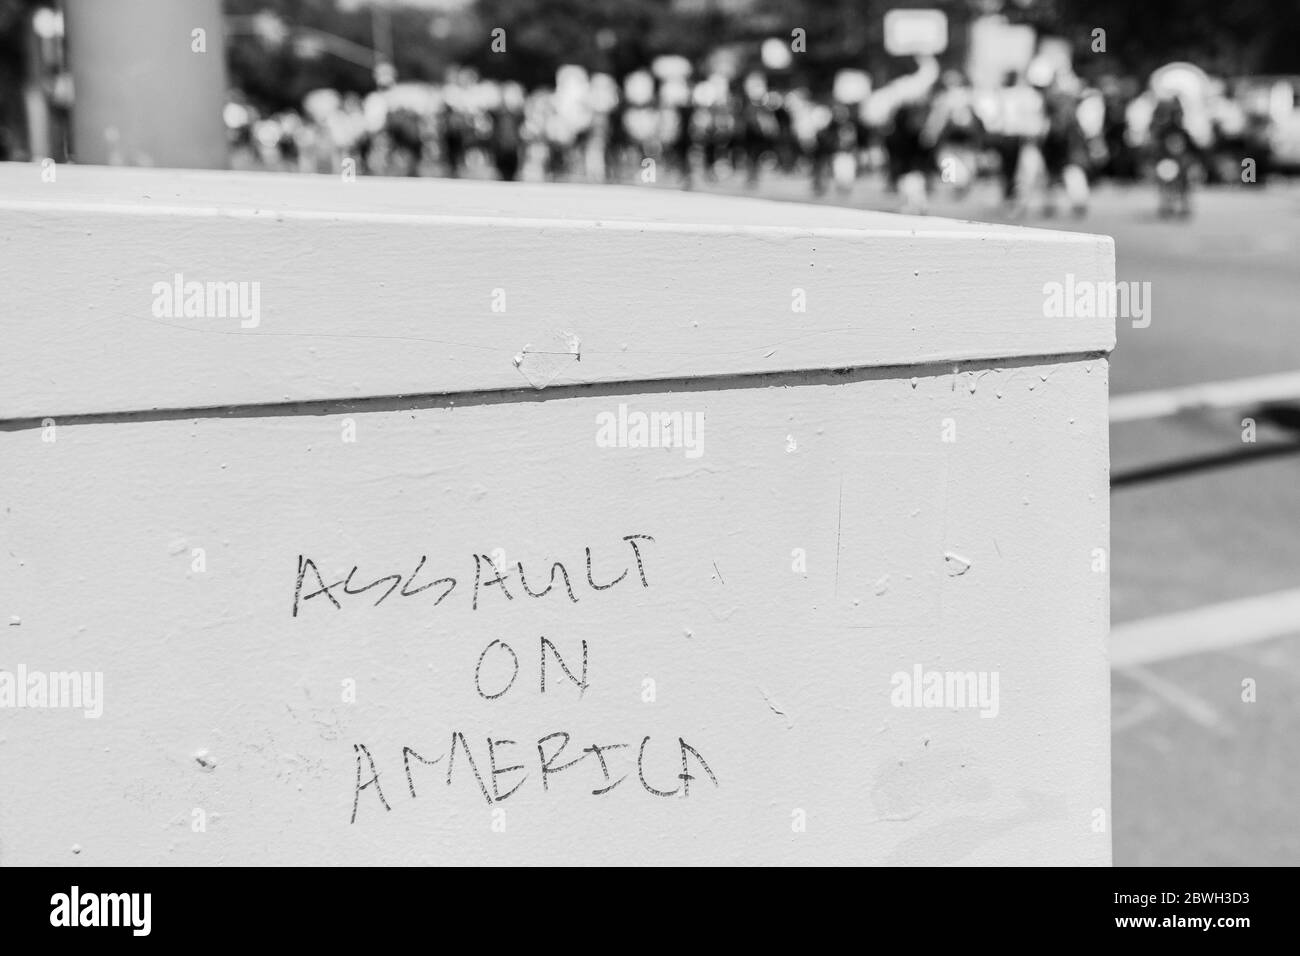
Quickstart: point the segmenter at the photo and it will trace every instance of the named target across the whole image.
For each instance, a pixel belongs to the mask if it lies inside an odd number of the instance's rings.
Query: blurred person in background
[[[835,102],[831,112],[831,125],[833,132],[831,169],[834,183],[838,192],[844,195],[851,191],[859,173],[859,152],[864,136],[857,113],[848,103]]]
[[[838,143],[836,118],[831,108],[822,104],[816,104],[811,108],[808,124],[812,131],[810,155],[811,161],[811,181],[813,193],[819,196],[825,193],[832,162]]]
[[[729,85],[725,77],[715,73],[707,79],[696,83],[692,93],[693,110],[691,118],[690,136],[700,146],[702,171],[707,182],[717,178],[719,165],[725,160],[730,163],[730,151],[735,133],[735,125]]]
[[[1000,160],[1000,177],[1003,200],[1009,212],[1019,214],[1024,211],[1021,184],[1023,170],[1022,162],[1027,153],[1035,148],[1047,128],[1042,94],[1017,71],[1009,71],[1004,78],[1004,83],[995,96],[989,100],[990,112],[983,120]]]
[[[616,154],[619,147],[618,123],[620,98],[618,84],[612,76],[604,73],[595,73],[590,80],[588,95],[591,111],[590,128],[586,138],[586,154],[585,165],[589,181],[610,183],[617,174],[617,170],[610,165],[616,162]]]
[[[1101,78],[1098,87],[1103,104],[1103,115],[1101,135],[1105,148],[1105,155],[1100,168],[1101,174],[1113,180],[1130,183],[1138,177],[1139,169],[1136,148],[1129,134],[1126,113],[1128,105],[1137,94],[1136,81],[1131,78],[1107,75]]]
[[[766,99],[771,110],[773,122],[772,127],[774,140],[772,144],[775,154],[777,167],[783,174],[793,174],[796,170],[800,156],[800,152],[795,132],[789,94],[784,95],[771,91]]]
[[[595,120],[602,125],[604,156],[602,164],[606,182],[612,183],[622,180],[626,174],[626,157],[632,147],[625,121],[626,104],[617,81],[612,77],[607,77],[608,83],[604,90],[604,96]]]
[[[744,78],[738,123],[739,129],[739,146],[744,158],[746,173],[746,185],[750,188],[756,188],[759,180],[763,155],[775,146],[780,127],[772,110],[773,102],[768,96],[767,77],[760,71],[752,71]]]
[[[832,103],[830,121],[833,131],[831,166],[833,180],[840,195],[847,195],[852,189],[859,175],[862,155],[868,144],[868,131],[862,116],[862,102],[870,92],[870,80],[864,72],[853,70],[841,70],[836,76],[831,95]]]
[[[366,98],[364,106],[369,136],[365,145],[364,156],[367,170],[383,175],[418,176],[425,156],[426,116],[431,113],[423,88],[417,84],[395,84],[395,74],[390,71],[379,71],[379,88]]]
[[[1218,85],[1210,106],[1216,157],[1214,182],[1240,182],[1243,159],[1255,160],[1255,182],[1262,184],[1269,178],[1272,164],[1270,133],[1271,120],[1266,109],[1252,108],[1251,98],[1244,96],[1240,80],[1233,83],[1222,82]]]
[[[556,70],[555,90],[550,96],[551,108],[545,111],[543,133],[547,146],[546,177],[558,181],[573,175],[588,179],[588,151],[595,115],[591,95],[591,79],[584,67],[573,65],[563,65]]]
[[[223,109],[223,119],[227,132],[227,141],[230,151],[232,168],[237,169],[253,168],[256,164],[256,149],[252,137],[252,126],[256,116],[256,110],[246,103],[242,91],[233,90],[228,93],[228,100]]]
[[[1042,157],[1043,216],[1054,216],[1056,209],[1055,193],[1058,187],[1064,189],[1073,214],[1078,218],[1086,214],[1089,197],[1089,188],[1086,170],[1089,163],[1087,140],[1078,117],[1081,83],[1073,74],[1054,68],[1046,60],[1038,59],[1030,65],[1029,78],[1042,97],[1044,120],[1039,149]]]
[[[472,130],[471,122],[468,115],[469,99],[465,72],[454,68],[450,71],[452,78],[443,88],[443,103],[438,121],[440,148],[445,176],[458,178],[464,168]]]
[[[935,144],[926,132],[935,87],[940,75],[938,61],[931,56],[917,56],[917,71],[897,78],[873,93],[868,104],[868,114],[873,124],[885,130],[884,143],[888,156],[888,180],[900,195],[902,212],[912,214],[924,214],[928,208],[929,181],[935,170]]]
[[[1190,192],[1195,179],[1205,179],[1214,143],[1211,103],[1213,82],[1202,70],[1190,64],[1179,62],[1164,66],[1154,72],[1148,82],[1148,92],[1141,98],[1151,106],[1147,142],[1158,188],[1158,213],[1162,218],[1169,215],[1184,217],[1191,214]]]
[[[1103,175],[1110,161],[1110,148],[1106,139],[1107,106],[1104,95],[1097,87],[1085,87],[1078,93],[1078,104],[1075,111],[1076,117],[1083,139],[1083,150],[1086,160],[1084,170],[1090,183]]]
[[[1151,116],[1149,137],[1158,189],[1158,214],[1162,217],[1191,215],[1190,195],[1192,168],[1198,157],[1197,146],[1187,127],[1183,102],[1177,95],[1169,94],[1157,99]]]
[[[689,189],[693,184],[692,154],[693,110],[691,103],[691,90],[685,78],[671,77],[662,82],[660,87],[661,121],[660,139],[663,144],[665,159],[678,174],[683,187]]]
[[[489,135],[491,156],[499,178],[505,181],[513,181],[518,179],[524,151],[524,108],[525,98],[523,89],[518,83],[508,82],[502,85],[499,101],[491,111],[491,131]]]
[[[1241,145],[1245,156],[1254,157],[1257,161],[1257,182],[1264,183],[1273,171],[1274,162],[1272,133],[1273,119],[1267,112],[1245,109],[1243,104],[1245,123]]]
[[[978,154],[986,138],[984,128],[975,110],[973,91],[960,71],[948,70],[942,75],[940,89],[936,92],[923,134],[923,141],[934,148],[942,181],[951,185],[959,198],[964,198],[974,184],[978,163]]]
[[[885,140],[892,175],[902,202],[901,211],[908,214],[924,214],[928,208],[929,181],[936,168],[934,145],[928,141],[925,130],[929,104],[920,98],[900,102],[895,109],[893,119]]]
[[[622,114],[623,120],[622,124],[628,151],[633,158],[634,174],[646,175],[652,167],[646,165],[646,160],[657,161],[661,152],[659,139],[660,129],[659,113],[654,104],[654,77],[647,71],[638,69],[624,79],[624,100],[626,104]]]

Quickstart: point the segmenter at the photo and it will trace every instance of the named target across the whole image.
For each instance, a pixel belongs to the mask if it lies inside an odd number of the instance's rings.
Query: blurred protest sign
[[[1009,73],[1023,74],[1035,54],[1036,32],[1031,26],[1020,24],[1011,24],[1002,16],[979,17],[970,26],[967,73],[976,88],[1001,87],[1004,76]]]
[[[886,12],[884,19],[884,41],[886,52],[896,56],[919,55],[936,55],[944,51],[948,44],[948,25],[946,13],[935,9],[896,9]]]

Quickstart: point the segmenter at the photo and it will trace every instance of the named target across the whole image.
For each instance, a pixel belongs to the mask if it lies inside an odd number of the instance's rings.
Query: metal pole
[[[394,40],[392,27],[391,12],[383,2],[373,2],[371,6],[373,42],[383,61],[394,65]]]
[[[68,58],[75,89],[73,112],[73,158],[82,163],[223,169],[227,164],[227,146],[222,114],[226,92],[221,0],[65,0]]]

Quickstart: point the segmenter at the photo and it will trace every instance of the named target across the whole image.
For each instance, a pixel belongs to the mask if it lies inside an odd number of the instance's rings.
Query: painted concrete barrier
[[[1113,244],[1098,237],[644,190],[67,168],[46,184],[32,167],[0,168],[6,287],[0,405],[0,782],[0,863],[841,863],[906,864],[1109,863],[1107,365],[1114,320],[1044,316],[1047,284],[1113,281]]]

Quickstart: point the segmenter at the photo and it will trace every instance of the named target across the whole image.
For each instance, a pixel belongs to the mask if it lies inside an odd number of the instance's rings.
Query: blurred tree
[[[672,52],[694,59],[704,56],[726,31],[725,19],[712,10],[677,9],[671,0],[479,0],[475,7],[481,34],[466,59],[486,76],[517,79],[528,85],[553,84],[557,65],[569,63],[622,76],[647,65],[658,54]],[[506,52],[492,52],[489,34],[497,27],[506,30]]]
[[[1300,3],[1290,0],[1233,0],[1224,3],[1211,0],[1079,0],[1055,0],[1047,13],[1068,30],[1054,30],[1072,39],[1080,68],[1104,72],[1132,72],[1144,78],[1155,68],[1176,60],[1192,61],[1212,74],[1229,76],[1256,73],[1300,73]],[[1089,39],[1093,28],[1106,29],[1107,53],[1092,53]]]
[[[763,36],[773,36],[789,41],[793,29],[803,29],[806,40],[806,52],[795,56],[792,81],[805,83],[816,92],[828,92],[835,72],[842,68],[866,69],[880,83],[917,68],[912,57],[895,57],[885,53],[883,24],[885,13],[894,8],[935,8],[947,13],[949,23],[949,47],[940,58],[944,65],[960,66],[966,28],[971,16],[971,4],[965,0],[818,0],[757,0],[753,22]]]
[[[365,47],[371,46],[371,23],[369,15],[363,11],[343,12],[330,0],[225,0],[225,13],[231,18],[269,14],[290,29],[282,42],[277,42],[272,30],[256,32],[242,30],[227,37],[226,50],[228,69],[232,84],[243,91],[251,102],[263,109],[279,109],[300,105],[304,93],[319,87],[331,87],[341,90],[366,90],[374,88],[373,77],[367,68],[329,55],[304,57],[291,41],[293,27],[308,26],[339,36]]]

